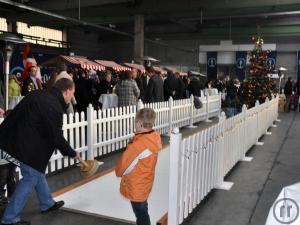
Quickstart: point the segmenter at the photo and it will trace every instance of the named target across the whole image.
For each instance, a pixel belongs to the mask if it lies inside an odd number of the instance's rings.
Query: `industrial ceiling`
[[[74,28],[79,27],[99,33],[103,40],[119,40],[123,38],[133,37],[134,28],[134,15],[144,15],[145,21],[145,37],[150,40],[193,39],[201,38],[206,39],[212,38],[229,39],[248,37],[260,32],[264,36],[273,36],[298,37],[300,34],[300,0],[262,0],[258,1],[248,0],[220,0],[216,1],[206,0],[22,0],[16,1],[0,0],[0,16],[8,18],[13,21],[23,21],[33,25],[41,25],[61,28],[66,27],[70,27]]]

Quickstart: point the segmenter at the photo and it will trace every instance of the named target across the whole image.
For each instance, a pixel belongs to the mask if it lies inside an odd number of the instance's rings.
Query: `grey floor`
[[[272,135],[262,137],[263,146],[255,146],[249,151],[248,155],[253,157],[252,162],[244,162],[238,163],[225,180],[234,182],[233,188],[229,191],[214,190],[208,196],[200,205],[190,218],[184,222],[184,225],[260,225],[264,224],[270,207],[283,187],[300,181],[300,114],[292,112],[287,114],[280,114],[281,122],[277,123],[279,127],[271,129]],[[30,220],[33,225],[121,225],[126,225],[126,223],[117,222],[100,218],[74,213],[67,212],[62,210],[45,215],[39,213],[38,203],[35,194],[32,194],[22,214],[24,220]],[[55,191],[63,187],[73,183],[81,179],[77,167],[48,177],[48,181],[52,191]],[[119,152],[102,159],[105,163],[101,170],[107,169],[113,166],[119,156]],[[202,122],[197,129],[185,129],[181,130],[185,137],[210,125],[210,124]],[[168,145],[168,138],[163,137],[164,144]]]

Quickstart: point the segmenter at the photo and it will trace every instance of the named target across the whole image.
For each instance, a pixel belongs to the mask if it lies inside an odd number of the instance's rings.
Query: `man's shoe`
[[[60,208],[64,205],[64,201],[57,201],[59,202],[55,202],[53,206],[52,206],[46,210],[42,210],[41,213],[43,214],[56,210]]]
[[[28,221],[19,221],[19,222],[7,224],[6,223],[2,223],[2,225],[30,225],[30,222]]]

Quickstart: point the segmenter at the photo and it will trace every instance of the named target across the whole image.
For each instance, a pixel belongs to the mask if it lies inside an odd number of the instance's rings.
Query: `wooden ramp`
[[[64,209],[70,211],[96,216],[113,219],[119,221],[124,221],[135,224],[135,217],[129,201],[121,196],[119,191],[120,179],[115,176],[114,170],[110,170],[110,171],[79,182],[54,193],[55,200],[64,200],[65,204]],[[163,216],[166,215],[168,207],[169,172],[169,148],[166,148],[160,152],[156,169],[156,175],[152,192],[148,200],[149,208],[149,213],[152,225],[156,225]]]

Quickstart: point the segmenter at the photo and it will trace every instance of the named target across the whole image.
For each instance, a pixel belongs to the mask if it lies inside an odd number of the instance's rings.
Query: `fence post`
[[[222,92],[220,92],[219,95],[219,115],[221,115],[222,111]]]
[[[93,104],[89,104],[88,108],[87,109],[87,144],[88,148],[87,153],[87,159],[92,160],[94,159],[93,138],[94,140],[93,136],[94,132],[93,131],[94,126],[93,122],[94,122],[93,116],[94,118],[94,109],[92,105]]]
[[[172,131],[172,127],[173,111],[173,99],[174,98],[170,97],[168,102],[169,104],[169,130],[168,135],[170,136]]]
[[[267,116],[266,121],[266,130],[265,134],[267,135],[271,135],[272,133],[273,132],[269,132],[268,129],[271,125],[270,123],[269,125],[270,119],[270,113],[271,115],[270,110],[270,108],[272,104],[272,101],[271,103],[268,97],[266,99],[267,115],[266,118]],[[273,122],[272,123],[273,125]]]
[[[144,108],[144,105],[141,99],[138,100],[137,109],[137,113],[140,109]]]
[[[209,95],[207,91],[206,100],[206,118],[205,122],[212,122],[212,120],[209,120]]]
[[[279,120],[278,117],[279,115],[278,110],[279,98],[279,94],[277,94],[275,103],[273,103],[277,105],[275,105],[276,115],[275,121],[277,122],[281,122],[280,118]],[[273,123],[272,128],[273,126],[274,125],[274,127],[277,127],[276,124],[274,124]]]
[[[189,128],[195,128],[198,127],[193,125],[194,123],[194,97],[195,96],[191,95],[190,100],[190,123],[188,127]]]
[[[234,184],[233,182],[225,182],[224,179],[224,164],[225,158],[224,160],[225,154],[224,156],[225,148],[225,135],[226,129],[225,131],[226,125],[225,127],[226,120],[226,116],[224,112],[222,112],[219,118],[219,122],[221,125],[221,135],[222,141],[221,146],[218,152],[219,153],[218,156],[218,180],[216,185],[215,186],[216,189],[226,190],[230,190]]]
[[[261,146],[265,143],[262,142],[259,142],[260,135],[260,131],[259,126],[260,128],[259,119],[259,113],[260,115],[259,111],[260,105],[258,100],[256,100],[255,105],[256,111],[257,109],[256,122],[256,126],[257,136],[257,140],[256,144],[257,146]]]
[[[178,214],[179,206],[178,208],[179,188],[179,184],[180,178],[179,173],[181,165],[179,163],[180,153],[182,142],[182,134],[180,133],[178,128],[174,128],[173,132],[171,133],[170,140],[170,146],[169,150],[170,158],[169,173],[170,171],[169,178],[169,195],[168,216],[168,225],[178,225]]]
[[[243,154],[241,160],[241,161],[248,162],[252,161],[253,157],[248,157],[246,156],[247,148],[247,106],[244,104],[242,108],[243,122],[244,129],[243,130],[244,134],[243,132]]]

